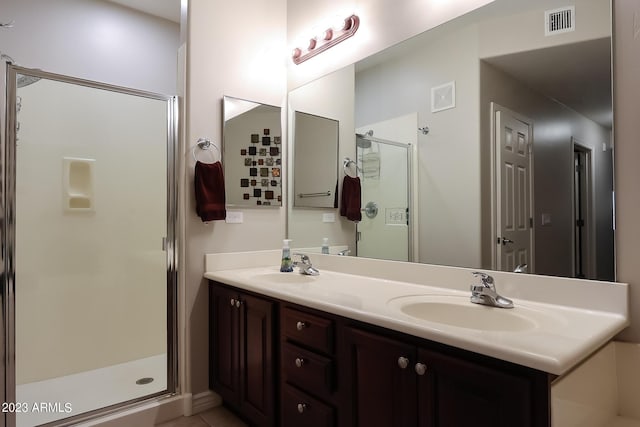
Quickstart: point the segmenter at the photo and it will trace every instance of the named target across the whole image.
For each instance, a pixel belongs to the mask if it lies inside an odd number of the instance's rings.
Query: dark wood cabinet
[[[395,427],[550,427],[550,385],[552,375],[526,367],[325,312],[239,290],[213,281],[210,287],[210,387],[221,395],[225,403],[252,426]]]
[[[210,287],[210,387],[220,394],[226,404],[255,426],[274,426],[276,421],[276,397],[277,393],[275,345],[275,303],[269,299],[261,298],[228,287],[215,284]]]
[[[548,385],[546,374],[504,363],[493,366],[464,357],[422,348],[410,339],[392,339],[387,336],[348,327],[345,336],[351,359],[351,371],[349,375],[352,385],[351,393],[355,407],[353,411],[351,425],[355,426],[442,427],[536,427],[549,426]]]
[[[351,328],[347,328],[345,335],[351,369],[349,373],[349,382],[352,388],[350,392],[353,398],[352,426],[397,426],[408,427],[417,425],[417,380],[410,361],[415,361],[415,346],[374,334]]]
[[[281,325],[280,330],[282,399],[281,403],[282,425],[294,427],[305,426],[314,426],[333,427],[337,425],[337,415],[340,410],[338,407],[346,403],[340,396],[340,389],[337,379],[337,373],[339,366],[335,351],[335,338],[337,317],[325,313],[321,313],[308,309],[283,303],[281,310]]]

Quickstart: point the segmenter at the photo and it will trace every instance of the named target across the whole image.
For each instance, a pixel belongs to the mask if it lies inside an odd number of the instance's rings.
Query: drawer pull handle
[[[398,365],[401,369],[405,369],[408,367],[409,363],[409,359],[405,357],[399,357],[398,360]]]
[[[297,408],[299,413],[304,413],[307,408],[307,404],[305,403],[298,403]]]
[[[427,368],[425,364],[421,363],[416,363],[415,368],[415,372],[419,375],[421,376],[425,374],[427,370]]]
[[[296,325],[296,327],[298,331],[301,331],[308,326],[305,322],[301,321],[298,321]]]
[[[305,360],[302,358],[300,357],[295,359],[295,363],[296,367],[300,368],[305,364]]]

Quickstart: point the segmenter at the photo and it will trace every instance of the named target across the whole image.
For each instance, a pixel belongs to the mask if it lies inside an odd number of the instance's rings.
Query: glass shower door
[[[7,141],[15,159],[15,175],[8,178],[15,181],[14,296],[15,324],[15,401],[24,403],[26,410],[16,414],[17,426],[31,426],[77,415],[175,390],[172,323],[175,300],[174,237],[171,201],[175,191],[169,178],[173,170],[173,98],[17,68],[15,95],[15,141]]]
[[[361,195],[362,219],[357,225],[357,256],[402,261],[411,260],[410,207],[411,182],[410,178],[411,160],[410,145],[383,140],[378,138],[358,136],[357,145],[358,172],[361,180]]]

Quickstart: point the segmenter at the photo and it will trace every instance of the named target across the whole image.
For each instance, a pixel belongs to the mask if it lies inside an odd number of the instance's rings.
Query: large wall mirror
[[[281,168],[282,156],[281,108],[232,97],[226,96],[223,99],[223,113],[224,117],[223,140],[226,204],[232,207],[242,206],[247,207],[282,206]]]
[[[413,262],[512,271],[517,268],[536,274],[614,280],[613,179],[611,76],[611,0],[563,0],[497,0],[492,3],[352,65],[291,91],[289,98],[290,109],[315,112],[340,121],[340,157],[349,156],[362,168],[379,145],[364,143],[362,137],[415,145],[413,200]],[[361,224],[352,224],[339,217],[332,224],[292,208],[289,216],[288,235],[301,247],[318,246],[323,237],[331,236],[331,244],[350,246],[351,255],[358,255],[367,237]],[[380,155],[379,170],[392,168],[395,163]],[[382,222],[381,227],[402,227],[401,221]]]

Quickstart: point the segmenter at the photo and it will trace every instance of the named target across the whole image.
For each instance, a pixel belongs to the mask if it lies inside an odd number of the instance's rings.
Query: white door
[[[513,271],[518,265],[527,264],[527,272],[534,272],[533,206],[532,199],[533,177],[532,138],[532,121],[505,108],[492,103],[495,123],[494,146],[496,171],[495,175],[495,226],[496,234],[495,269],[503,271]]]

